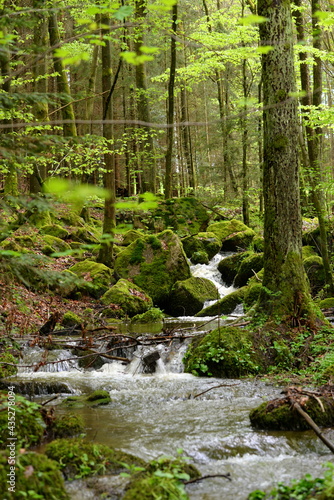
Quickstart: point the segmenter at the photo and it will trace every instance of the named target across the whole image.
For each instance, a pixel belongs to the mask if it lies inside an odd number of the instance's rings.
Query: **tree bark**
[[[167,124],[170,126],[167,130],[167,149],[165,159],[165,199],[171,198],[172,194],[172,179],[173,175],[172,170],[172,156],[173,150],[174,128],[172,125],[174,121],[174,92],[176,69],[176,41],[175,37],[177,28],[177,4],[174,4],[172,11],[172,25],[171,48],[170,74],[169,78],[168,89],[167,118]]]
[[[260,40],[263,45],[269,45],[274,48],[262,57],[262,70],[264,111],[263,115],[264,125],[264,206],[265,210],[264,225],[264,270],[263,285],[257,309],[269,316],[269,320],[278,318],[290,325],[298,325],[303,316],[310,321],[316,318],[302,261],[301,218],[299,192],[299,172],[297,143],[298,143],[297,101],[289,95],[295,91],[292,21],[290,7],[290,0],[258,0],[258,14],[267,18],[266,22],[260,24]]]

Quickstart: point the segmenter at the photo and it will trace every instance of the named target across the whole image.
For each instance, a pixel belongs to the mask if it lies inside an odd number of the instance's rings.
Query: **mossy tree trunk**
[[[298,137],[297,102],[290,94],[295,91],[292,20],[289,0],[258,0],[258,14],[267,18],[267,21],[260,24],[260,39],[263,46],[271,45],[273,50],[262,56],[264,143],[264,157],[263,182],[265,215],[264,220],[264,272],[263,285],[257,308],[269,315],[269,319],[279,318],[283,322],[297,325],[303,316],[310,320],[315,319],[314,306],[310,297],[309,288],[302,261],[301,218],[299,192]]]
[[[113,246],[112,239],[116,225],[115,214],[115,183],[114,156],[112,152],[112,144],[109,142],[109,150],[104,153],[105,172],[104,175],[104,187],[108,190],[109,196],[105,199],[103,229],[103,234],[107,236],[104,242],[102,241],[98,257],[98,262],[102,263],[110,267],[112,263],[112,258]],[[101,31],[104,42],[102,49],[102,101],[103,123],[103,137],[108,141],[111,141],[113,136],[113,130],[111,122],[112,118],[112,102],[110,92],[112,88],[111,61],[111,46],[109,36],[110,32],[108,28],[110,21],[108,15],[101,17]]]

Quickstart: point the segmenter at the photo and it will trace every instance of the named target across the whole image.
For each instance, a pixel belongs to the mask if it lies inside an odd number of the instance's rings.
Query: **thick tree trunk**
[[[302,261],[301,220],[299,192],[298,137],[297,102],[290,95],[295,89],[292,22],[289,0],[258,0],[258,14],[269,19],[260,25],[260,38],[263,45],[269,45],[274,48],[268,53],[262,56],[262,68],[264,108],[264,205],[265,209],[264,228],[264,271],[263,286],[257,307],[272,319],[277,318],[290,324],[298,324],[303,315],[310,320],[314,320],[314,309],[309,292],[309,288]]]

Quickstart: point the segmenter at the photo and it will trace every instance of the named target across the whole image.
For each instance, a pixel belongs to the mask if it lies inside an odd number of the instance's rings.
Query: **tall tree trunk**
[[[257,308],[273,319],[277,318],[291,325],[297,325],[304,318],[314,321],[314,308],[311,299],[302,260],[301,218],[299,192],[299,176],[298,153],[296,146],[298,135],[297,102],[289,96],[295,89],[292,21],[290,7],[290,0],[258,0],[258,14],[265,17],[267,21],[260,24],[260,39],[262,44],[272,46],[273,50],[262,56],[262,68],[264,111],[264,205],[265,209],[264,226],[264,271],[263,284]]]
[[[191,144],[190,132],[189,127],[185,126],[181,127],[182,142],[184,155],[185,159],[189,182],[189,186],[191,189],[191,193],[194,194],[196,193],[196,176],[193,159]],[[181,89],[180,95],[181,101],[181,123],[188,121],[188,114],[187,93],[185,85],[185,81]]]
[[[61,108],[62,117],[64,121],[63,126],[63,133],[65,137],[74,137],[77,135],[74,112],[72,103],[69,100],[71,95],[66,72],[61,61],[55,54],[53,49],[53,62],[55,71],[57,74],[57,82],[58,92],[68,97],[64,98],[61,98],[62,107]],[[56,50],[60,45],[61,41],[56,13],[51,11],[49,18],[49,35],[51,48]]]
[[[170,76],[169,75],[168,92],[167,115],[167,124],[170,126],[167,130],[167,149],[165,159],[165,198],[167,199],[172,196],[172,180],[173,176],[172,167],[173,139],[174,141],[174,128],[172,125],[174,121],[174,92],[176,68],[176,38],[175,38],[177,27],[177,4],[175,4],[172,9],[172,24],[171,47]]]
[[[104,210],[103,233],[105,240],[101,242],[100,249],[98,257],[98,261],[110,267],[112,266],[113,240],[112,240],[116,224],[115,215],[115,187],[114,158],[110,145],[110,149],[104,153],[104,162],[105,166],[104,181],[104,186],[110,195],[105,200]],[[110,93],[112,88],[111,63],[111,46],[109,36],[110,32],[108,28],[110,21],[108,16],[101,15],[101,23],[102,27],[101,31],[104,42],[102,49],[102,102],[103,124],[103,136],[107,141],[111,141],[113,134],[113,128],[110,122],[112,119],[112,101],[110,97]]]
[[[155,193],[156,191],[156,169],[153,138],[149,127],[141,127],[142,135],[140,142],[140,147],[143,153],[143,158],[141,158],[141,169],[143,172],[143,189]],[[143,63],[135,66],[135,74],[137,94],[137,106],[138,120],[150,123],[150,110],[147,92],[145,65]],[[147,14],[147,0],[135,0],[135,17],[140,22],[144,20]],[[140,47],[144,44],[143,27],[138,27],[135,39],[134,46],[136,54],[141,55]]]
[[[306,123],[305,128],[310,172],[308,176],[311,188],[311,199],[317,215],[320,235],[320,251],[323,261],[326,283],[329,289],[328,291],[330,295],[334,295],[334,287],[328,245],[328,238],[326,224],[326,214],[325,201],[321,185],[322,180],[321,157],[321,141],[322,131],[321,127],[314,129]],[[301,86],[304,93],[301,101],[304,106],[314,105],[320,107],[322,99],[322,63],[320,57],[314,56],[313,75],[313,90],[311,91],[309,71],[307,61],[307,54],[301,51],[299,55],[300,61]],[[317,50],[321,50],[321,32],[316,15],[319,6],[317,1],[312,0],[313,47]],[[303,17],[300,8],[302,5],[301,0],[294,0],[295,5],[299,8],[294,13],[297,31],[297,40],[301,43],[305,42]]]
[[[243,111],[241,117],[242,147],[242,204],[243,222],[248,226],[250,222],[249,205],[249,177],[247,155],[248,139],[247,116],[247,105],[246,100],[248,96],[247,75],[247,63],[246,59],[243,59],[242,64],[242,79],[243,95],[245,103],[243,107]],[[244,0],[242,0],[242,18],[244,15]],[[244,42],[242,40],[242,46],[245,46]]]

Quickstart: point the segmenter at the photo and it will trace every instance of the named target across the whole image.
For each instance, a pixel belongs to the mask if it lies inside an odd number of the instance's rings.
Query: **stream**
[[[70,394],[79,394],[98,389],[106,389],[110,394],[112,402],[104,407],[75,409],[84,419],[88,439],[115,447],[149,460],[164,455],[176,455],[178,449],[182,449],[203,475],[225,474],[230,473],[231,481],[221,477],[207,479],[187,486],[187,491],[191,500],[245,500],[250,492],[256,489],[269,490],[279,482],[288,482],[293,478],[297,479],[308,473],[314,476],[323,476],[324,470],[323,464],[331,460],[332,456],[326,447],[312,432],[271,432],[257,431],[251,428],[248,416],[250,410],[265,401],[279,396],[281,389],[254,379],[239,380],[207,378],[199,378],[183,372],[182,358],[187,348],[187,341],[174,341],[169,347],[161,344],[154,348],[160,355],[154,374],[143,374],[143,356],[153,348],[139,346],[133,355],[133,359],[128,366],[118,361],[108,361],[98,370],[80,370],[69,350],[52,351],[51,355],[63,360],[61,364],[42,366],[38,372],[22,369],[14,379],[24,384],[35,384],[36,401],[49,399],[49,393],[61,391],[61,396],[55,403]],[[215,271],[218,261],[217,255],[216,260],[205,267],[193,266],[192,271],[195,276],[210,277],[216,284],[221,296],[231,292],[233,288],[226,289]],[[192,326],[200,329],[213,329],[215,322],[207,323],[206,318],[185,318],[169,319],[165,324],[177,327]],[[44,350],[35,347],[26,349],[22,365],[38,359]],[[78,497],[73,490],[73,499],[93,498],[81,490]],[[327,429],[324,433],[329,440],[334,441],[334,430]],[[56,406],[56,413],[63,414],[69,411]]]

